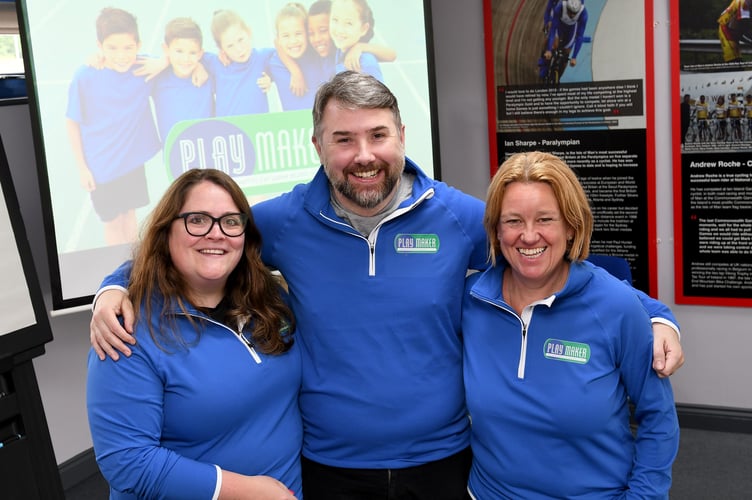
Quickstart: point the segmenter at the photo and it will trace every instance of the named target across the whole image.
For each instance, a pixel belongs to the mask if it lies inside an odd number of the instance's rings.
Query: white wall
[[[672,105],[678,105],[679,95],[671,89],[669,69],[670,62],[669,11],[668,2],[654,0],[656,105],[656,149],[658,233],[660,243],[658,248],[659,286],[659,298],[671,306],[681,324],[683,334],[682,343],[687,359],[685,366],[672,379],[676,401],[682,403],[734,407],[752,409],[752,395],[748,383],[752,378],[752,366],[749,362],[749,352],[752,347],[752,311],[748,308],[732,308],[701,306],[678,306],[674,304],[674,246],[672,196],[672,185],[671,118]]]
[[[696,404],[752,409],[752,394],[746,381],[752,380],[752,366],[744,361],[752,346],[749,309],[691,306],[676,306],[673,302],[673,233],[670,118],[671,103],[675,101],[669,82],[669,35],[667,2],[655,1],[655,49],[658,220],[659,246],[659,293],[662,300],[672,306],[682,326],[686,364],[672,379],[678,403]],[[443,180],[479,197],[484,197],[489,178],[489,157],[486,104],[483,19],[481,1],[432,0],[433,9],[440,136]],[[34,362],[58,464],[62,463],[91,447],[85,408],[85,365],[88,346],[88,311],[51,318],[55,341],[47,345],[47,353]],[[0,107],[0,131],[8,156],[44,294],[49,300],[49,282],[28,108],[24,105]]]

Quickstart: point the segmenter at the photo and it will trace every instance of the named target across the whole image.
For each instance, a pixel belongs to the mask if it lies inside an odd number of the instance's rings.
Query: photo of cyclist
[[[731,93],[729,96],[729,100],[727,106],[727,114],[729,122],[729,139],[732,141],[737,142],[741,141],[743,137],[741,120],[743,115],[744,105],[738,97],[736,93]]]
[[[555,50],[560,49],[563,55],[560,60],[558,68],[552,68],[547,71],[558,70],[558,79],[563,74],[568,61],[569,66],[576,67],[579,52],[585,39],[584,35],[588,20],[588,13],[582,0],[562,0],[554,6],[546,49],[543,55],[545,60],[550,61],[554,55]]]
[[[694,111],[694,117],[697,121],[698,135],[699,140],[704,142],[710,139],[710,129],[708,120],[709,116],[709,107],[705,95],[701,95],[695,104]]]
[[[748,141],[752,141],[752,94],[748,94],[745,96],[744,107],[744,120],[745,122],[744,139]]]
[[[725,97],[722,95],[717,97],[714,107],[712,116],[715,122],[715,128],[716,132],[715,139],[718,141],[726,141],[727,137],[727,125],[728,127],[727,116],[728,111],[725,101]]]
[[[749,44],[752,39],[752,17],[749,16],[752,9],[752,0],[732,0],[728,6],[721,14],[718,19],[718,36],[721,46],[723,58],[724,62],[738,62],[742,61],[740,46],[740,42],[745,41]]]

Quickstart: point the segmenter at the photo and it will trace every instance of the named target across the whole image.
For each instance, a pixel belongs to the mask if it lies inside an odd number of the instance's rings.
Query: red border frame
[[[681,122],[680,106],[672,106],[672,130],[673,196],[674,230],[674,266],[675,302],[676,304],[746,307],[752,306],[752,299],[727,297],[688,296],[684,294],[684,288],[683,225],[682,182]],[[672,101],[680,96],[681,83],[680,78],[680,51],[679,0],[670,0],[670,15],[671,91],[671,97]]]
[[[646,128],[646,169],[647,191],[648,259],[648,282],[649,294],[654,297],[658,297],[657,248],[658,244],[657,235],[656,182],[655,124],[655,86],[654,63],[654,15],[653,0],[645,0],[645,83],[646,101],[645,106]]]
[[[497,131],[496,106],[495,63],[493,41],[493,20],[491,4],[492,0],[483,0],[484,31],[485,37],[485,54],[487,105],[487,110],[490,172],[492,178],[499,166],[497,163],[498,153],[496,129]]]
[[[657,262],[656,186],[655,153],[655,131],[654,106],[655,102],[654,59],[654,25],[653,0],[645,0],[644,20],[645,24],[645,85],[646,151],[647,209],[648,251],[648,288],[650,296],[657,297],[658,289]],[[498,167],[496,163],[498,154],[497,139],[495,64],[493,41],[493,21],[491,0],[483,0],[485,40],[485,51],[488,117],[490,166],[490,175],[494,175]],[[672,22],[671,29],[675,30],[675,23]],[[522,4],[526,0],[519,0]],[[612,1],[625,1],[623,0],[608,0]]]

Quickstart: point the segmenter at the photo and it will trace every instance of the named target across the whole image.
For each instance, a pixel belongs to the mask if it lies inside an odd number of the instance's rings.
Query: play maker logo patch
[[[574,342],[556,339],[548,339],[544,345],[544,356],[548,359],[558,360],[580,364],[584,364],[588,362],[590,357],[590,348],[588,344]]]

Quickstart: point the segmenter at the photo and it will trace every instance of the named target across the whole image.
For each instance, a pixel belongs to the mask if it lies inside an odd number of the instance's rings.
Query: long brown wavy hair
[[[184,173],[171,184],[151,213],[142,231],[141,241],[134,250],[133,263],[128,291],[138,317],[142,310],[153,340],[161,347],[174,342],[184,346],[189,344],[177,328],[161,328],[170,315],[162,314],[175,303],[184,313],[190,301],[190,291],[184,278],[173,264],[169,249],[169,237],[172,225],[184,204],[189,192],[200,183],[210,182],[226,190],[241,213],[247,214],[248,220],[244,235],[244,253],[226,281],[224,300],[230,305],[224,321],[229,325],[235,326],[242,323],[252,324],[252,338],[258,350],[268,354],[281,354],[291,347],[295,321],[292,312],[281,296],[281,285],[262,262],[260,256],[262,237],[255,225],[247,199],[241,189],[230,176],[217,169],[193,169]],[[154,331],[153,315],[159,312],[160,329]],[[197,334],[200,335],[200,324],[192,320]],[[154,311],[154,305],[160,303],[162,311]]]

